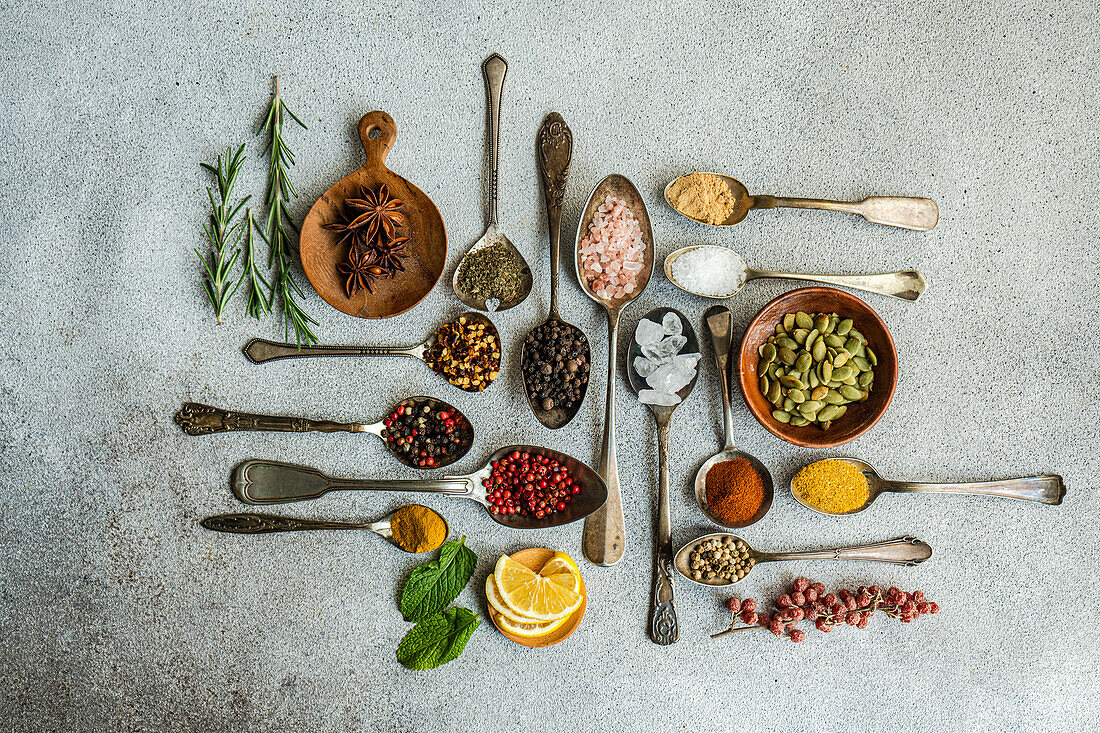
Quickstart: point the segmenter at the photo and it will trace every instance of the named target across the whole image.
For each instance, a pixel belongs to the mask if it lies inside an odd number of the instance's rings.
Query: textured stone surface
[[[0,375],[0,719],[9,730],[699,730],[748,729],[1083,730],[1097,715],[1096,573],[1097,311],[1098,14],[1094,2],[990,3],[805,2],[791,9],[664,1],[646,9],[615,2],[307,4],[231,1],[197,4],[4,2],[0,8],[0,157],[7,173],[0,193],[7,234],[0,258],[4,329]],[[201,530],[200,517],[239,508],[226,487],[230,467],[249,456],[298,461],[346,475],[408,476],[371,436],[271,435],[184,437],[170,418],[183,400],[313,417],[373,420],[401,396],[428,392],[452,401],[475,421],[479,443],[457,469],[472,470],[496,445],[524,441],[553,445],[595,464],[603,408],[600,377],[573,425],[549,434],[527,413],[519,381],[517,340],[543,318],[548,300],[545,220],[532,152],[535,131],[548,110],[562,112],[577,138],[564,227],[570,242],[586,194],[608,172],[634,179],[651,209],[659,256],[690,241],[730,244],[758,268],[852,272],[920,268],[932,284],[919,305],[866,296],[888,323],[901,350],[901,379],[893,405],[876,429],[841,451],[868,460],[894,478],[958,480],[1062,472],[1070,490],[1061,508],[967,497],[886,497],[861,516],[833,520],[804,510],[782,489],[769,515],[743,535],[764,550],[867,541],[914,533],[934,545],[936,556],[918,569],[832,564],[763,566],[742,590],[766,598],[798,573],[828,582],[918,586],[943,605],[942,615],[907,628],[877,618],[868,631],[815,634],[797,648],[766,634],[707,639],[725,623],[716,594],[678,583],[682,640],[666,649],[645,636],[656,459],[653,421],[618,383],[619,451],[629,537],[627,558],[612,570],[583,565],[591,595],[585,624],[564,645],[534,652],[516,647],[490,628],[478,629],[461,659],[431,673],[403,671],[392,653],[407,628],[394,606],[399,581],[416,562],[366,533],[231,537]],[[493,50],[505,55],[501,223],[536,268],[537,290],[523,306],[496,318],[506,338],[506,372],[484,396],[461,394],[414,362],[340,360],[247,365],[238,349],[250,336],[282,337],[279,321],[249,322],[238,299],[218,329],[202,297],[193,246],[200,245],[207,179],[198,166],[229,144],[249,143],[240,190],[261,198],[263,166],[254,132],[278,72],[288,101],[311,128],[287,132],[297,153],[298,217],[326,187],[360,163],[354,124],[366,110],[386,109],[400,126],[389,164],[435,198],[451,235],[448,277],[460,254],[483,230],[483,94],[479,62]],[[756,192],[854,199],[872,193],[927,195],[941,203],[941,224],[929,234],[887,229],[841,214],[757,211],[733,231],[709,230],[675,216],[659,197],[667,180],[690,169],[731,171]],[[698,388],[673,419],[674,542],[708,529],[689,494],[688,479],[718,444],[717,380],[708,350]],[[580,555],[580,527],[520,535],[493,524],[474,503],[431,499],[482,558],[462,604],[484,611],[478,588],[497,554],[537,543]],[[310,294],[305,303],[325,342],[415,342],[460,306],[443,284],[412,312],[384,323],[353,321]],[[737,403],[736,440],[768,464],[781,487],[814,453],[778,442]],[[285,511],[308,517],[375,518],[409,497],[340,494]],[[562,311],[592,338],[597,376],[605,372],[604,317],[565,277]],[[706,306],[657,277],[624,321],[626,333],[649,308],[672,304],[697,321]],[[739,327],[791,282],[752,282],[731,304]]]

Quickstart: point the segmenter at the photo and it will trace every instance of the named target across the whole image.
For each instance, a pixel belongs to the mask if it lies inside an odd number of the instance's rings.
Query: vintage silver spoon
[[[678,616],[675,608],[672,561],[669,464],[670,419],[673,412],[691,392],[698,378],[698,366],[690,382],[676,392],[681,401],[674,405],[647,405],[653,413],[657,427],[659,466],[658,512],[654,542],[654,561],[649,624],[649,635],[652,641],[661,645],[671,644],[678,640],[679,634]],[[647,313],[645,319],[662,324],[665,314],[674,312],[682,321],[683,335],[687,340],[680,353],[698,353],[699,344],[690,322],[682,313],[670,308],[658,308]],[[642,353],[636,339],[632,338],[628,357],[627,372],[629,384],[635,393],[649,388],[647,381],[635,370],[634,361]]]
[[[503,311],[522,303],[531,291],[532,277],[530,268],[520,253],[510,241],[498,224],[499,162],[499,138],[501,95],[507,64],[504,58],[494,52],[482,65],[488,99],[489,135],[488,149],[489,167],[489,224],[483,236],[469,248],[456,268],[452,280],[452,286],[458,299],[469,307],[485,311]],[[463,290],[459,285],[459,276],[472,253],[496,245],[506,248],[515,257],[520,266],[521,283],[513,298],[502,302],[486,302],[485,298]]]
[[[619,320],[624,309],[643,292],[650,279],[654,258],[654,248],[650,222],[644,202],[634,185],[622,175],[612,174],[601,181],[593,190],[586,203],[578,226],[575,243],[574,262],[577,278],[583,292],[607,311],[609,337],[608,356],[608,378],[606,394],[604,426],[598,471],[607,484],[608,498],[605,507],[585,520],[582,548],[585,557],[595,565],[610,566],[621,560],[625,550],[625,531],[621,495],[617,471],[614,398],[617,375],[617,341]],[[646,248],[643,259],[643,268],[638,272],[636,289],[625,297],[617,299],[600,298],[591,288],[586,280],[581,262],[580,246],[599,206],[609,194],[625,202],[638,221]]]
[[[402,452],[395,443],[387,440],[383,434],[385,420],[370,424],[350,422],[344,423],[284,416],[272,416],[230,411],[194,402],[185,403],[173,418],[188,435],[207,435],[215,433],[242,431],[313,432],[331,433],[336,432],[369,433],[379,437],[394,457],[404,464],[413,468],[430,469],[445,467],[464,457],[473,443],[474,437],[472,426],[462,413],[446,402],[425,396],[414,396],[403,401],[390,410],[389,415],[403,407],[419,411],[427,406],[434,415],[442,411],[451,414],[459,441],[454,452],[434,457],[431,465],[418,465],[422,458]]]
[[[695,497],[700,510],[710,521],[727,528],[742,528],[753,524],[763,517],[771,506],[774,496],[773,480],[769,471],[760,461],[750,454],[735,449],[733,438],[733,424],[730,391],[730,355],[732,347],[732,315],[730,310],[723,306],[714,306],[703,313],[703,319],[710,334],[715,356],[721,389],[723,412],[724,443],[721,451],[708,458],[697,471],[695,479]],[[749,462],[759,475],[764,487],[763,500],[760,507],[754,515],[742,523],[728,523],[722,520],[709,509],[706,496],[706,475],[715,464],[740,458]]]
[[[884,480],[869,463],[853,458],[834,458],[851,465],[861,471],[867,479],[869,493],[867,501],[861,506],[851,511],[837,514],[826,512],[807,503],[794,491],[792,478],[792,494],[799,503],[818,512],[835,516],[855,514],[869,507],[880,494],[885,492],[904,493],[937,493],[981,495],[1032,501],[1054,505],[1059,505],[1066,494],[1062,476],[1048,474],[984,482],[956,483],[922,483]]]
[[[747,577],[753,566],[766,562],[796,560],[848,560],[882,562],[906,566],[914,566],[931,557],[933,551],[930,545],[914,537],[907,536],[872,544],[814,550],[772,553],[761,552],[754,549],[738,536],[726,533],[711,533],[687,542],[675,555],[675,566],[678,572],[689,580],[702,586],[718,587],[731,585]],[[689,558],[696,547],[715,539],[722,543],[727,538],[731,538],[730,545],[734,547],[742,545],[747,552],[748,568],[743,576],[728,580],[718,578],[708,579],[694,579]]]
[[[547,320],[535,330],[548,328],[556,323],[579,335],[583,344],[582,355],[585,363],[591,365],[590,351],[587,339],[579,328],[561,319],[558,304],[558,285],[561,220],[564,194],[571,160],[572,133],[559,113],[551,112],[540,129],[537,140],[538,162],[545,196],[550,244],[550,308]],[[551,402],[548,406],[540,396],[531,394],[526,376],[529,361],[538,358],[528,350],[525,338],[521,356],[524,389],[531,410],[542,424],[552,429],[562,428],[573,419],[581,407],[588,385],[588,375],[580,371],[583,381],[580,386],[580,396],[568,410]]]
[[[846,202],[823,199],[789,198],[762,195],[752,196],[741,182],[727,175],[712,173],[726,183],[735,201],[734,209],[724,223],[711,226],[730,227],[742,221],[750,209],[767,209],[780,207],[831,210],[859,214],[870,222],[920,231],[929,231],[938,223],[938,205],[928,198],[872,196],[857,202]],[[664,190],[665,199],[673,209],[687,218],[691,218],[676,209],[670,197],[669,190],[678,180],[692,174],[686,174],[669,183]],[[709,224],[692,217],[693,221]]]
[[[664,263],[664,273],[671,282],[684,291],[704,297],[723,299],[735,296],[749,280],[764,278],[777,278],[816,282],[847,287],[915,302],[928,286],[922,274],[913,270],[888,273],[857,275],[808,274],[749,269],[740,255],[726,247],[709,245],[695,245],[677,249],[666,256]],[[692,290],[684,286],[677,278],[677,260],[685,254],[696,250],[711,250],[719,260],[715,266],[734,274],[737,284],[731,291],[724,293],[705,293]]]
[[[256,338],[250,340],[243,349],[243,353],[250,362],[258,364],[281,359],[335,356],[363,356],[372,357],[383,356],[410,357],[423,361],[446,378],[439,370],[435,368],[427,356],[431,347],[435,342],[442,326],[423,342],[415,345],[404,347],[353,346],[343,345],[319,345],[298,347],[292,344],[282,343]],[[471,322],[483,324],[495,342],[497,354],[501,353],[500,338],[496,328],[490,320],[482,314],[466,311],[450,323],[464,324]],[[458,387],[466,391],[477,392],[484,390],[475,385]],[[488,383],[492,382],[494,377],[488,376]]]
[[[200,523],[204,528],[221,532],[241,534],[261,534],[290,531],[311,530],[368,530],[377,534],[402,551],[417,554],[400,546],[393,537],[391,521],[397,512],[408,507],[417,506],[435,515],[444,525],[443,540],[451,533],[444,517],[430,508],[419,505],[404,505],[382,519],[371,523],[357,523],[302,519],[257,513],[229,513],[204,518]],[[423,552],[429,552],[439,548],[437,547],[426,548]]]
[[[607,496],[606,485],[598,474],[586,465],[568,454],[537,446],[513,445],[496,450],[479,470],[471,474],[430,479],[352,479],[332,478],[315,468],[275,461],[249,460],[234,468],[232,483],[234,493],[243,503],[255,505],[277,504],[314,499],[334,490],[364,490],[430,493],[470,499],[484,506],[491,519],[503,525],[520,529],[543,529],[568,524],[583,518],[602,506]],[[542,519],[518,514],[497,514],[490,512],[486,489],[482,484],[491,474],[494,463],[514,451],[546,456],[561,463],[582,489],[566,506],[565,511],[555,512]]]

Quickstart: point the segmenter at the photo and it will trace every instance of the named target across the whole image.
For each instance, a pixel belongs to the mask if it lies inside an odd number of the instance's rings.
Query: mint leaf
[[[402,589],[399,606],[406,621],[419,621],[446,608],[467,584],[476,567],[477,555],[464,545],[464,535],[459,541],[446,543],[441,549],[438,559],[423,564],[413,570]]]
[[[408,669],[417,670],[425,670],[432,669],[455,659],[462,653],[468,640],[481,621],[479,616],[466,608],[456,607],[442,612],[434,613],[421,621],[405,635],[397,650],[397,656],[400,663]]]

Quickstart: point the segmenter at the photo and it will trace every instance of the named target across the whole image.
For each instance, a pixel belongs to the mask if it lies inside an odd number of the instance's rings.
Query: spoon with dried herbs
[[[467,306],[489,312],[507,310],[524,301],[530,292],[532,284],[531,268],[498,225],[499,159],[499,132],[501,91],[507,68],[505,60],[499,54],[492,54],[483,64],[489,107],[489,224],[483,236],[466,252],[455,271],[452,283],[456,296]]]
[[[342,345],[318,345],[299,348],[293,345],[254,338],[247,343],[243,351],[248,360],[256,364],[282,359],[324,356],[392,356],[415,358],[425,362],[453,385],[466,391],[479,392],[487,388],[499,375],[501,356],[501,342],[496,327],[486,316],[467,311],[454,320],[440,326],[430,337],[420,344],[404,347],[352,346]]]
[[[383,420],[372,424],[350,422],[346,423],[284,416],[259,415],[226,410],[197,403],[186,403],[175,416],[175,420],[188,435],[207,435],[215,433],[239,431],[305,432],[331,433],[336,432],[367,433],[378,436],[396,459],[412,468],[429,469],[445,467],[461,459],[473,444],[474,434],[468,419],[456,408],[441,400],[424,396],[415,396],[404,400],[394,407]]]
[[[571,160],[572,133],[559,113],[553,111],[543,123],[537,138],[538,163],[545,196],[550,244],[550,305],[548,319],[530,332],[523,343],[521,362],[524,387],[530,408],[540,422],[551,429],[562,428],[575,417],[583,401],[588,384],[591,361],[588,340],[579,328],[561,319],[558,306],[558,285],[561,219],[564,194]]]

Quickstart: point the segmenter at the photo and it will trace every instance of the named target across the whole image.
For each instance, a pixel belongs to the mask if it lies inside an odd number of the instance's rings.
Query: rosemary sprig
[[[242,277],[248,278],[248,300],[247,309],[248,315],[258,320],[270,312],[270,308],[265,293],[270,287],[268,280],[258,269],[255,262],[254,232],[259,232],[260,236],[264,238],[263,232],[254,221],[250,207],[246,212],[245,259],[245,273]]]
[[[201,166],[215,175],[217,186],[217,196],[212,187],[207,187],[212,212],[204,229],[209,245],[209,251],[207,256],[194,249],[205,270],[204,289],[217,318],[217,324],[221,325],[223,312],[229,300],[243,282],[244,274],[233,282],[232,273],[241,253],[240,244],[244,231],[242,221],[235,221],[240,210],[251,197],[247,196],[234,207],[231,202],[233,189],[240,169],[245,159],[242,144],[234,153],[228,146],[224,157],[219,154],[216,166],[201,162]]]
[[[319,341],[310,328],[316,321],[302,310],[296,299],[305,295],[293,278],[291,270],[292,259],[291,255],[292,241],[289,229],[297,229],[286,203],[288,196],[298,196],[287,174],[288,167],[294,165],[294,154],[285,144],[283,138],[284,113],[306,130],[306,125],[283,103],[280,92],[279,79],[275,77],[275,93],[261,131],[266,131],[269,137],[264,153],[269,155],[268,187],[265,203],[269,209],[264,235],[269,247],[269,267],[273,268],[267,304],[269,311],[278,299],[283,309],[285,336],[289,341],[289,329],[293,326],[298,347]]]

